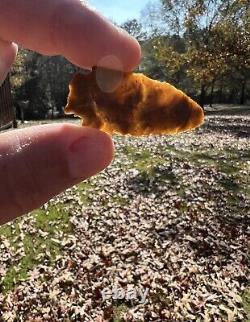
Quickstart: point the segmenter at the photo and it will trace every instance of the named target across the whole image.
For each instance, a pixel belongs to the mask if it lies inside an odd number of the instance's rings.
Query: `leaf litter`
[[[249,282],[249,219],[250,209],[249,189],[250,160],[249,151],[250,117],[211,116],[202,128],[191,133],[170,137],[164,136],[141,138],[115,136],[116,156],[113,164],[100,174],[58,196],[42,207],[40,216],[33,213],[5,226],[0,235],[0,276],[1,280],[0,309],[0,321],[52,321],[170,321],[245,321],[246,315],[241,297]],[[142,304],[135,300],[103,300],[101,291],[115,286],[125,289],[131,287],[150,288],[146,303]],[[28,250],[27,237],[42,240],[33,253],[32,265],[26,265],[26,274],[15,280],[18,272],[22,272]],[[6,280],[11,270],[13,287],[6,288]],[[59,228],[56,217],[61,212],[67,215],[61,215]],[[44,225],[41,219],[47,216],[50,220]]]

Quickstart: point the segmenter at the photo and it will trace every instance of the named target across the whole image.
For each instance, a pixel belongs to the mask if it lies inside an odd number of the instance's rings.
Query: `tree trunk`
[[[204,109],[205,99],[206,92],[205,90],[205,86],[206,85],[202,84],[201,89],[200,98],[199,102],[200,106]]]
[[[246,80],[245,78],[242,82],[241,93],[240,101],[240,105],[244,105],[245,101],[245,94],[246,84]]]
[[[213,80],[211,88],[210,99],[210,107],[214,106],[213,105],[213,100],[214,96],[213,98],[214,94],[215,80]]]
[[[220,84],[218,96],[218,103],[222,104],[220,103],[222,103],[223,93],[223,83],[224,79],[221,79]]]
[[[9,75],[8,75],[6,79],[0,88],[0,130],[4,128],[10,127],[12,126],[14,121],[15,121],[15,117],[11,93],[11,89]]]

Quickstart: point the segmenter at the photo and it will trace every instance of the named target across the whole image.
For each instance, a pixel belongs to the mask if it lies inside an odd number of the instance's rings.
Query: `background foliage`
[[[250,5],[249,0],[163,0],[158,4],[146,4],[139,21],[134,19],[126,22],[121,26],[138,39],[142,47],[143,58],[139,70],[153,78],[170,82],[199,101],[201,105],[216,103],[247,104],[250,100]],[[23,112],[25,119],[37,119],[58,117],[63,114],[62,109],[66,102],[69,80],[77,68],[61,57],[48,57],[25,50],[20,50],[16,63],[12,71],[13,92],[16,104],[17,116],[20,117]]]

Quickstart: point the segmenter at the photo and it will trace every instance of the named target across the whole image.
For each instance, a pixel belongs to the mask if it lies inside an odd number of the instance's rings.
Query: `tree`
[[[11,93],[11,89],[10,85],[9,74],[8,75],[4,82],[0,88],[0,129],[4,127],[14,125],[15,118]]]
[[[241,76],[243,80],[242,91],[245,90],[248,75],[250,51],[249,44],[249,15],[250,7],[249,0],[162,0],[165,20],[168,25],[169,37],[173,34],[178,35],[184,39],[186,49],[184,53],[178,52],[170,42],[158,41],[156,46],[157,52],[157,56],[164,62],[166,66],[171,67],[173,72],[186,71],[186,77],[193,79],[195,87],[200,87],[200,105],[204,104],[206,93],[210,86],[212,94],[216,82],[236,70]],[[241,101],[244,101],[244,93],[243,95]]]
[[[143,30],[142,25],[137,19],[131,19],[133,20],[129,20],[122,24],[120,27],[125,30],[132,36],[135,37],[141,44],[147,37],[147,33]]]
[[[166,29],[168,26],[165,22],[163,12],[165,11],[161,2],[148,2],[145,7],[141,12],[140,22],[141,22],[142,27],[146,32],[149,38],[151,39],[157,37],[155,36],[165,35],[169,31]]]
[[[48,116],[53,117],[53,115],[62,113],[62,107],[65,106],[68,90],[68,85],[73,73],[78,69],[70,63],[64,58],[60,56],[56,56],[52,57],[44,56],[34,52],[24,50],[20,50],[15,64],[12,71],[12,77],[14,86],[13,88],[15,103],[20,118],[24,113],[26,119],[36,119],[48,117]]]

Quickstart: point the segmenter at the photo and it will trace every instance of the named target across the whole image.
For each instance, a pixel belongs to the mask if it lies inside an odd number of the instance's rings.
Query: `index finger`
[[[94,10],[84,4],[79,0],[8,0],[0,0],[0,39],[10,42],[15,42],[26,48],[48,55],[63,55],[73,63],[81,67],[90,67],[98,65],[101,60],[103,67],[114,68],[112,60],[108,59],[102,59],[108,56],[115,57],[115,60],[120,62],[121,68],[125,71],[129,71],[139,64],[140,56],[140,47],[137,41],[126,33],[117,28]]]

